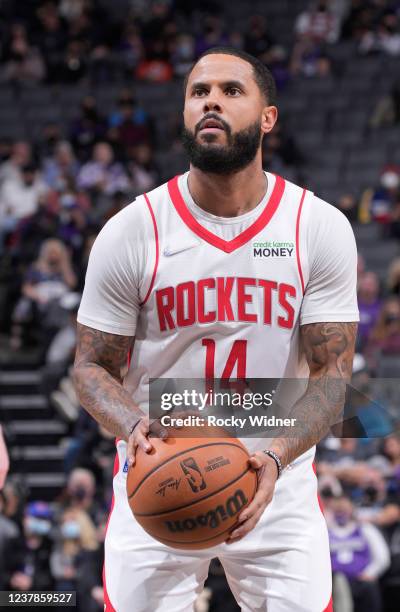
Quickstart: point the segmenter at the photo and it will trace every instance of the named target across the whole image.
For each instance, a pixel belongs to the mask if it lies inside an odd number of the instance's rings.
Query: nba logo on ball
[[[201,471],[199,467],[193,457],[189,457],[180,462],[181,467],[192,490],[192,491],[196,493],[205,489],[206,487],[206,483],[204,479]]]

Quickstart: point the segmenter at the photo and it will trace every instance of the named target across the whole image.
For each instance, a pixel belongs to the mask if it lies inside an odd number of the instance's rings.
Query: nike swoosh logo
[[[182,245],[175,247],[168,247],[170,246],[165,247],[163,252],[164,256],[169,257],[178,254],[195,247],[198,246],[199,242],[195,242],[190,244]]]

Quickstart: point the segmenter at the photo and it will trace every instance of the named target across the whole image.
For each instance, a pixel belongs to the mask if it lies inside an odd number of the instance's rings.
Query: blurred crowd
[[[111,112],[105,113],[92,95],[82,98],[79,112],[66,129],[50,123],[37,141],[0,139],[0,316],[9,351],[37,350],[42,374],[42,389],[59,417],[68,425],[70,435],[65,446],[64,469],[69,481],[61,496],[51,503],[30,499],[29,492],[17,479],[9,479],[0,495],[0,588],[20,590],[77,589],[81,609],[89,612],[103,609],[101,573],[105,524],[110,505],[114,442],[79,406],[70,375],[76,340],[76,317],[90,249],[98,232],[107,220],[138,195],[158,185],[163,175],[156,161],[157,146],[152,115],[132,96],[132,89],[122,87]],[[242,29],[229,29],[219,2],[174,0],[102,2],[98,0],[21,1],[0,4],[0,83],[25,84],[101,83],[142,80],[161,83],[181,78],[198,54],[215,45],[232,45],[256,55],[270,67],[281,90],[297,75],[325,78],[334,70],[329,51],[339,41],[354,41],[360,54],[400,55],[400,2],[396,0],[317,0],[295,20],[292,45],[288,48],[275,38],[264,15],[251,15]],[[329,524],[337,611],[393,612],[400,597],[400,437],[395,434],[399,421],[396,395],[377,412],[372,382],[381,375],[382,357],[400,358],[400,257],[389,262],[386,279],[369,270],[360,255],[358,289],[360,320],[353,386],[358,390],[349,399],[349,415],[337,437],[331,435],[319,445],[316,465],[320,483],[321,503]],[[344,194],[336,203],[351,222],[377,226],[382,239],[400,239],[400,167],[392,165],[382,168],[380,182],[359,194]],[[280,122],[266,141],[264,154],[265,168],[275,171],[281,166],[293,168],[301,179],[305,156],[285,125]],[[371,128],[400,122],[399,86],[395,86],[379,103],[371,117]],[[227,612],[230,605],[218,564],[213,564],[208,608],[215,611],[222,602]]]

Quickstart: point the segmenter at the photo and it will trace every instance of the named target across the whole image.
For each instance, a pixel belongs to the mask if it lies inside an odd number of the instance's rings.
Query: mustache
[[[215,113],[209,113],[206,115],[196,124],[195,129],[195,137],[202,128],[207,120],[212,120],[210,119],[217,121],[227,133],[229,136],[231,133],[231,129],[228,123]]]

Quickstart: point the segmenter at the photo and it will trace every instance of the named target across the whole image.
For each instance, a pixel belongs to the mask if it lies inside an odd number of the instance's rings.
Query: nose
[[[218,100],[215,95],[210,92],[210,93],[204,101],[203,109],[204,113],[206,113],[212,111],[219,112],[217,113],[222,112],[222,108]]]

